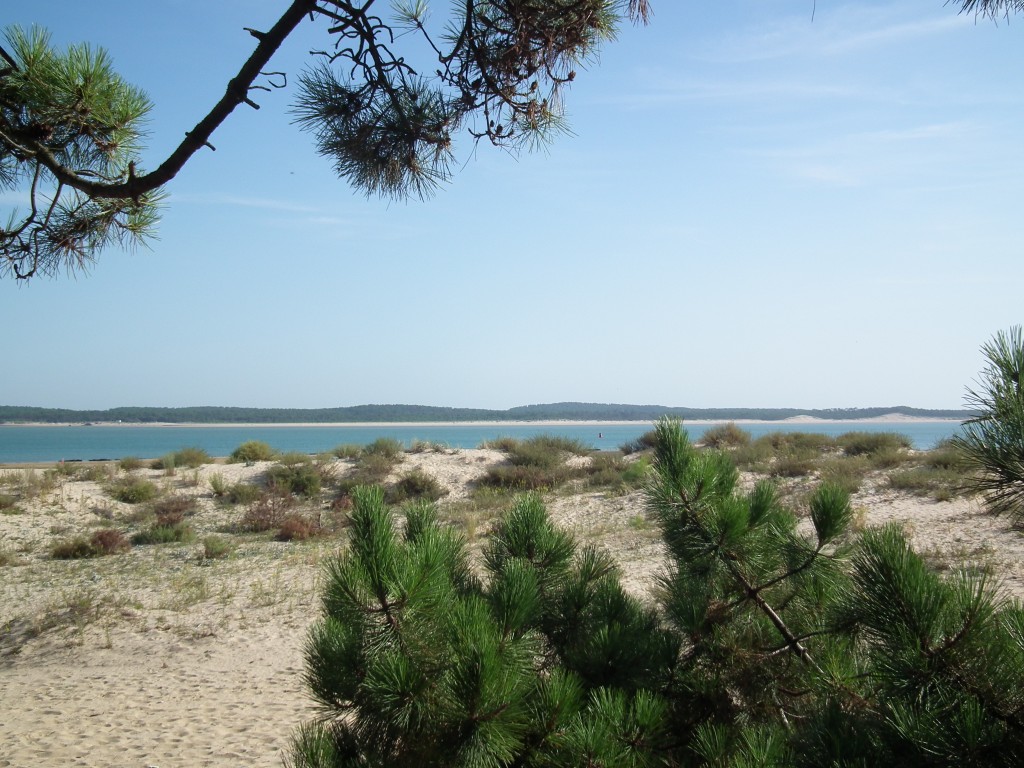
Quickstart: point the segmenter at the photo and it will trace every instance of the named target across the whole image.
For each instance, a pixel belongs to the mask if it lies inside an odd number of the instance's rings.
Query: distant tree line
[[[654,421],[665,416],[686,420],[723,420],[752,419],[772,421],[803,415],[826,419],[859,419],[894,414],[916,417],[966,419],[974,415],[969,410],[920,409],[903,406],[833,409],[759,408],[729,408],[707,409],[641,405],[564,402],[513,407],[505,410],[388,404],[312,409],[223,407],[121,407],[103,410],[81,410],[19,406],[0,406],[0,423],[81,423],[90,422],[157,423],[342,423],[365,422],[435,422],[565,420]]]

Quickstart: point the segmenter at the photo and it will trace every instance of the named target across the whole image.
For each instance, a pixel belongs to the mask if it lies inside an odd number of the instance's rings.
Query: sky
[[[0,285],[0,404],[76,408],[207,405],[310,408],[385,403],[492,408],[565,401],[704,407],[960,407],[984,364],[979,347],[996,332],[1024,320],[1024,218],[1019,211],[1024,182],[1024,15],[998,23],[961,15],[942,1],[719,0],[709,4],[654,0],[650,27],[627,26],[574,81],[566,100],[572,132],[537,152],[515,156],[461,136],[454,179],[425,203],[369,199],[338,179],[290,114],[295,89],[257,94],[261,109],[239,108],[170,185],[158,239],[136,251],[105,250],[88,274]],[[0,23],[48,27],[57,46],[87,41],[110,52],[121,75],[153,99],[145,164],[155,167],[213,104],[255,43],[242,27],[268,28],[286,6],[284,0],[162,1],[6,0]],[[305,23],[271,62],[294,83],[311,50],[331,44],[322,24]],[[9,193],[0,199],[3,219],[19,199]],[[449,2],[431,1],[435,21],[449,11]]]

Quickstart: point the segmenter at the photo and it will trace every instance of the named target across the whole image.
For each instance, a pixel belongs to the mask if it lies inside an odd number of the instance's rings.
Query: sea
[[[366,445],[381,437],[396,439],[407,447],[416,442],[429,442],[455,448],[473,448],[501,436],[522,439],[544,434],[572,438],[596,450],[615,450],[653,428],[652,422],[637,422],[628,424],[575,423],[557,424],[502,423],[498,424],[347,425],[303,426],[286,425],[178,426],[95,425],[39,426],[0,425],[0,464],[101,460],[116,460],[126,457],[155,458],[186,447],[199,447],[213,457],[229,455],[241,442],[261,440],[281,452],[322,453],[344,444]],[[777,431],[821,433],[833,436],[853,431],[896,432],[906,435],[917,449],[928,449],[957,432],[960,422],[947,420],[943,421],[855,422],[763,422],[738,424],[755,438]],[[692,441],[699,440],[704,431],[717,423],[683,424]]]

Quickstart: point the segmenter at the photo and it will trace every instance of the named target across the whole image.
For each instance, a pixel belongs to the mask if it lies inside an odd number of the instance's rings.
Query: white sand
[[[20,564],[0,568],[0,766],[280,766],[292,729],[315,712],[302,686],[302,647],[308,627],[317,615],[318,562],[341,544],[338,536],[304,543],[278,543],[247,536],[231,558],[204,563],[197,558],[203,544],[136,547],[130,553],[88,560],[54,561],[47,554],[55,541],[105,525],[124,525],[134,508],[111,500],[96,482],[66,481],[30,502],[18,503],[23,513],[0,515],[0,551],[15,555]],[[1011,594],[1024,596],[1024,538],[1003,520],[982,514],[976,502],[961,499],[943,503],[897,494],[875,481],[854,498],[866,525],[893,520],[903,522],[917,547],[938,564],[964,558],[992,565]],[[656,530],[644,521],[641,493],[619,495],[589,491],[552,496],[548,506],[556,520],[583,540],[606,548],[622,563],[626,587],[643,596],[665,559]],[[207,480],[218,472],[229,482],[257,478],[266,466],[216,465],[167,477],[154,470],[137,470],[176,493],[198,496],[201,509],[191,520],[201,538],[224,528],[242,512],[214,502]],[[465,500],[470,483],[503,457],[486,449],[407,454],[396,474],[416,467],[436,477],[450,492],[442,503],[450,508]]]

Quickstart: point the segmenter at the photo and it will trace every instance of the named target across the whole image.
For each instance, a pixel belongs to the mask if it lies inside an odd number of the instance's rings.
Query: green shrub
[[[56,559],[65,560],[91,558],[97,555],[89,541],[85,536],[79,536],[73,539],[57,542],[51,549],[51,558]]]
[[[152,500],[158,495],[158,487],[150,481],[141,478],[131,477],[125,477],[114,481],[109,488],[109,495],[117,501],[130,504],[136,504]]]
[[[310,462],[307,456],[304,462],[290,465],[278,464],[269,468],[266,474],[267,486],[281,493],[287,493],[299,495],[308,498],[313,498],[320,493],[322,485],[320,473]]]
[[[140,458],[132,456],[127,456],[119,460],[118,465],[119,469],[125,472],[130,472],[143,468],[143,463]]]
[[[482,486],[519,491],[534,491],[554,489],[570,478],[570,471],[563,465],[553,467],[541,467],[534,465],[505,465],[490,468],[484,476],[479,479],[478,484]]]
[[[292,451],[279,454],[276,457],[277,463],[284,466],[289,467],[305,464],[309,464],[312,460],[310,455],[304,453]]]
[[[228,540],[219,536],[207,536],[203,541],[203,553],[202,558],[206,560],[222,559],[231,554],[234,549],[234,545]]]
[[[650,461],[645,457],[640,457],[635,460],[626,462],[625,468],[622,475],[624,483],[629,487],[634,488],[639,487],[648,479],[651,469]]]
[[[88,462],[81,465],[76,471],[76,475],[79,479],[93,482],[102,483],[109,481],[114,478],[114,470],[113,465],[105,462]]]
[[[620,450],[624,455],[628,455],[641,452],[647,450],[653,450],[656,446],[657,435],[655,430],[649,430],[636,438],[621,445]]]
[[[354,444],[343,444],[336,447],[331,451],[332,455],[339,459],[348,460],[354,460],[361,456],[363,451],[362,447]]]
[[[447,490],[432,476],[418,469],[414,469],[404,475],[392,486],[385,490],[386,499],[389,504],[399,504],[411,499],[420,499],[430,501],[435,501],[447,494]]]
[[[825,434],[801,432],[775,431],[758,438],[756,442],[764,442],[777,452],[794,451],[813,451],[820,454],[835,447],[835,442],[833,438]]]
[[[205,449],[197,447],[186,447],[176,451],[172,454],[175,467],[195,469],[206,464],[211,464],[213,460]]]
[[[243,482],[239,482],[232,485],[228,488],[225,497],[228,502],[232,504],[250,504],[257,500],[263,494],[263,490],[255,484]]]
[[[714,449],[734,448],[751,444],[751,434],[740,428],[733,422],[728,423],[707,429],[700,438],[700,442],[706,447]]]
[[[195,538],[195,532],[188,523],[180,522],[174,524],[166,525],[155,524],[143,531],[136,533],[132,538],[132,543],[139,545],[154,545],[174,543],[191,543]]]
[[[769,469],[769,474],[774,477],[786,477],[791,478],[807,476],[814,473],[820,464],[821,454],[812,449],[791,448],[778,454]]]
[[[228,493],[229,487],[223,474],[219,473],[214,473],[209,476],[207,481],[211,490],[212,495],[216,498],[224,498]]]
[[[425,441],[414,438],[407,452],[415,454],[431,452],[436,453],[442,453],[449,450],[449,446],[443,443],[432,441]]]
[[[150,462],[150,468],[156,470],[163,470],[167,476],[174,476],[176,468],[176,461],[174,453],[170,452],[161,457],[154,459]]]
[[[405,452],[401,442],[393,438],[386,437],[382,437],[377,439],[363,448],[362,452],[364,456],[382,456],[391,460],[397,460]]]
[[[0,514],[17,514],[19,511],[17,507],[18,497],[10,494],[0,494]]]
[[[507,453],[514,449],[520,443],[517,439],[507,436],[499,436],[490,440],[482,442],[480,447],[484,449],[496,450]]]
[[[825,460],[821,467],[820,476],[821,481],[830,483],[842,489],[849,494],[853,494],[859,491],[870,468],[867,458],[862,456],[854,457],[836,457]]]
[[[910,450],[914,446],[907,435],[891,432],[848,432],[835,437],[835,443],[846,455],[854,456],[886,452],[890,453]]]
[[[80,559],[96,557],[127,551],[130,547],[130,543],[123,533],[115,529],[103,529],[95,531],[90,538],[81,536],[59,542],[54,545],[51,550],[51,558],[56,559]]]
[[[921,461],[924,466],[934,469],[948,470],[967,476],[971,473],[970,461],[961,449],[952,440],[948,439],[938,442],[935,447],[921,456]]]
[[[888,479],[889,486],[895,490],[907,492],[920,496],[929,496],[936,500],[949,500],[965,491],[963,475],[956,471],[928,467],[923,466],[890,473]]]
[[[229,461],[233,463],[243,463],[250,464],[262,461],[268,461],[274,458],[275,452],[267,443],[261,441],[252,440],[243,443],[236,448],[232,452],[229,457]]]
[[[596,453],[592,455],[590,463],[585,469],[587,484],[593,487],[607,487],[618,488],[624,486],[623,475],[627,466],[620,454]]]

